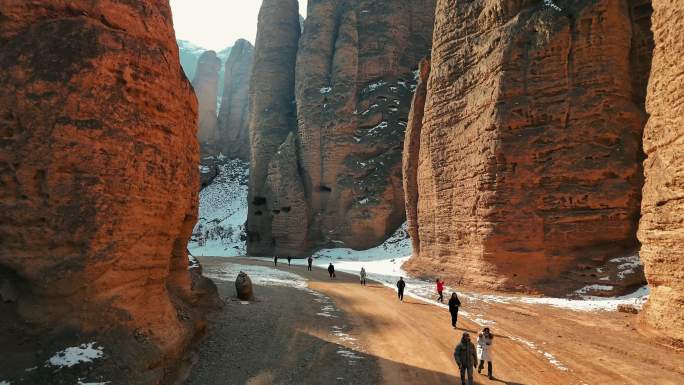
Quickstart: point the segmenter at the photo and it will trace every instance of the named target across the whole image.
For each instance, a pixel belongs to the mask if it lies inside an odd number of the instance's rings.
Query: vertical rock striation
[[[414,72],[420,59],[430,51],[435,0],[412,1],[402,0],[389,4],[376,0],[339,1],[323,0],[310,3],[297,54],[295,91],[293,97],[296,101],[296,133],[297,159],[287,163],[297,164],[306,200],[306,205],[293,205],[288,217],[277,217],[277,222],[289,224],[278,228],[302,228],[301,218],[307,218],[305,242],[299,242],[300,250],[293,250],[290,244],[281,249],[277,239],[287,235],[271,226],[276,217],[259,219],[259,225],[249,222],[254,234],[249,241],[251,253],[307,253],[311,248],[343,245],[354,248],[367,248],[379,244],[404,221],[405,215],[401,171],[401,154],[410,103],[416,80]],[[254,212],[265,212],[254,207]]]
[[[298,0],[264,0],[259,13],[257,36],[255,46],[253,70],[250,86],[250,111],[249,124],[251,152],[250,157],[250,174],[248,200],[247,244],[249,254],[270,254],[274,249],[276,240],[271,232],[273,211],[279,209],[274,203],[273,189],[269,188],[266,182],[270,167],[278,167],[272,164],[272,160],[288,135],[296,130],[295,105],[293,98],[294,93],[295,63],[300,32]],[[288,231],[306,231],[306,226],[299,224]],[[290,215],[281,211],[280,215]]]
[[[238,158],[245,161],[249,161],[249,106],[249,89],[254,53],[254,48],[247,40],[239,39],[235,43],[225,64],[223,92],[218,119],[218,132],[220,140],[220,151],[230,158]]]
[[[402,172],[403,172],[403,185],[406,204],[406,214],[407,230],[412,242],[413,255],[420,255],[420,242],[418,216],[418,167],[420,156],[420,146],[421,132],[427,94],[427,87],[430,71],[430,59],[426,58],[421,61],[419,68],[419,82],[412,101],[404,142]]]
[[[53,353],[68,347],[96,340],[107,354],[100,362],[110,369],[90,369],[89,374],[102,375],[114,383],[171,383],[161,379],[176,369],[171,363],[178,359],[202,324],[190,304],[195,302],[201,281],[191,283],[186,248],[197,214],[198,148],[196,137],[197,102],[180,66],[168,1],[137,1],[64,2],[44,0],[28,2],[3,2],[0,6],[0,68],[0,147],[0,287],[8,288],[0,301],[0,354],[3,358],[0,377],[13,383],[74,383],[84,366],[56,370],[43,364]],[[38,367],[32,373],[23,370]]]
[[[668,335],[684,341],[684,103],[684,65],[681,60],[681,55],[684,51],[684,9],[678,0],[653,0],[653,27],[655,46],[651,76],[648,89],[647,108],[650,117],[644,131],[643,144],[647,158],[644,163],[645,175],[642,204],[642,215],[639,228],[639,238],[642,243],[641,256],[644,262],[646,275],[652,291],[643,316],[645,321]]]
[[[192,82],[199,105],[199,127],[197,136],[199,141],[202,145],[207,144],[212,145],[217,143],[220,138],[217,121],[217,111],[219,72],[221,63],[220,59],[216,56],[216,52],[210,50],[202,53],[198,60],[195,76]]]
[[[556,1],[548,5],[538,1],[502,1],[478,0],[454,6],[454,1],[440,0],[437,6],[431,70],[418,149],[406,152],[404,163],[417,165],[415,181],[407,180],[407,191],[417,191],[418,198],[409,199],[409,213],[417,213],[417,238],[413,241],[421,247],[405,267],[417,274],[447,276],[460,282],[487,287],[560,290],[589,279],[582,270],[589,266],[600,266],[610,257],[632,252],[638,247],[635,234],[640,200],[641,172],[640,139],[645,117],[643,108],[635,102],[643,92],[644,80],[636,81],[633,72],[642,73],[649,66],[635,67],[632,61],[633,53],[633,1]],[[552,279],[551,289],[544,284]]]

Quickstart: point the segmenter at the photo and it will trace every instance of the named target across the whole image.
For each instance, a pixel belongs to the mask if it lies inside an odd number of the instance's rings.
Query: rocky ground
[[[351,384],[358,385],[379,383],[379,372],[377,359],[366,353],[354,337],[355,329],[346,315],[337,309],[329,298],[306,288],[303,279],[287,274],[273,275],[267,270],[250,270],[247,266],[227,264],[224,259],[202,259],[205,273],[215,279],[221,296],[227,304],[211,321],[208,335],[198,348],[198,359],[185,385],[268,384]],[[234,277],[240,269],[247,271],[255,282],[256,301],[251,302],[240,301],[235,296]]]

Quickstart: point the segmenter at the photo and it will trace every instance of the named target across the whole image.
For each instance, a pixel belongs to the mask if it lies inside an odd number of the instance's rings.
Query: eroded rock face
[[[402,167],[403,175],[403,185],[406,204],[406,214],[407,230],[412,242],[412,247],[414,255],[420,255],[420,241],[418,217],[418,170],[421,132],[427,94],[427,87],[431,66],[430,59],[426,58],[421,61],[419,69],[419,81],[413,98],[405,136]]]
[[[249,125],[251,149],[248,202],[249,206],[247,228],[249,253],[259,255],[263,254],[270,255],[276,244],[271,231],[272,223],[272,203],[267,199],[268,187],[266,183],[271,160],[290,133],[296,129],[294,96],[295,63],[300,30],[298,7],[298,0],[264,0],[259,13],[257,36],[255,46],[253,72],[250,87],[250,116]],[[289,230],[294,231],[301,229],[296,227]]]
[[[250,220],[251,233],[260,235],[249,239],[250,253],[305,253],[312,248],[324,246],[344,246],[361,249],[374,246],[382,242],[404,221],[405,215],[401,171],[401,154],[410,104],[416,81],[415,71],[421,58],[429,53],[435,5],[435,0],[386,2],[376,0],[344,1],[323,0],[310,3],[297,55],[295,92],[292,96],[296,101],[297,162],[306,200],[301,212],[294,212],[300,205],[294,206],[283,229],[301,228],[300,218],[307,217],[304,242],[299,250],[293,250],[290,243],[281,249],[278,239],[289,235],[274,228],[274,218],[260,218],[258,225]],[[251,201],[250,212],[262,211]]]
[[[238,158],[245,161],[249,161],[249,102],[249,88],[254,52],[254,48],[247,40],[239,39],[235,43],[225,64],[223,92],[218,119],[218,131],[220,139],[220,151],[226,156],[232,158]]]
[[[417,165],[415,181],[407,180],[409,190],[416,188],[418,197],[408,201],[416,215],[418,253],[405,266],[416,274],[446,276],[456,282],[498,288],[563,290],[568,285],[584,285],[592,279],[585,269],[603,265],[609,257],[624,256],[639,247],[635,236],[640,200],[641,173],[640,138],[645,117],[643,108],[635,103],[643,93],[645,75],[638,81],[633,73],[647,73],[648,64],[632,65],[632,57],[642,55],[633,51],[633,1],[555,1],[552,7],[537,1],[471,1],[454,6],[453,1],[439,0],[437,7],[431,70],[418,150],[407,151],[405,163]],[[543,285],[552,278],[552,289]]]
[[[0,79],[0,239],[0,281],[19,292],[11,302],[1,305],[0,348],[3,359],[0,378],[14,383],[75,383],[79,368],[58,370],[44,366],[46,359],[59,350],[93,340],[104,346],[108,358],[101,361],[111,383],[161,383],[167,373],[203,324],[190,305],[198,300],[188,272],[186,245],[197,217],[198,151],[196,136],[197,101],[180,67],[169,5],[166,1],[136,1],[62,2],[45,0],[29,2],[3,2],[0,8],[0,65],[4,71]],[[24,368],[39,367],[29,374]],[[91,374],[103,374],[97,367]]]
[[[664,333],[677,339],[684,340],[684,108],[682,102],[684,98],[684,63],[680,60],[684,47],[684,11],[681,3],[675,0],[654,0],[653,27],[655,46],[651,76],[648,89],[647,108],[650,117],[644,131],[643,144],[647,158],[644,163],[645,179],[641,211],[642,215],[639,227],[639,238],[642,243],[641,255],[645,265],[646,276],[651,287],[651,295],[644,311],[644,320]]]
[[[217,117],[217,100],[218,94],[219,72],[221,62],[214,51],[209,50],[202,53],[198,60],[195,76],[192,82],[199,105],[199,127],[197,136],[199,141],[202,145],[207,144],[211,145],[217,143],[220,137],[218,128]]]

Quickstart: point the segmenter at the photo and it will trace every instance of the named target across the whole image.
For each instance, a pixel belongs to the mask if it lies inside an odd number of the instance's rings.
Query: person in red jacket
[[[436,281],[437,292],[438,294],[438,300],[441,302],[439,303],[443,303],[443,295],[444,285],[444,281],[442,281],[438,278]]]

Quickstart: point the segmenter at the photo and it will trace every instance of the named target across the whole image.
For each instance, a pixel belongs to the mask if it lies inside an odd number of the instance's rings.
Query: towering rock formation
[[[310,3],[297,55],[295,91],[297,126],[289,128],[297,132],[295,159],[278,159],[289,164],[274,165],[275,169],[297,170],[305,193],[287,194],[290,211],[285,212],[277,207],[259,208],[257,203],[262,202],[268,206],[273,199],[260,195],[265,200],[251,201],[250,212],[261,215],[258,222],[249,220],[251,235],[248,242],[250,253],[261,254],[305,253],[314,247],[340,245],[356,248],[366,248],[379,244],[405,220],[401,174],[401,153],[411,98],[415,85],[415,70],[421,58],[430,51],[435,0],[396,1],[390,6],[385,2],[377,0],[339,1],[323,0]],[[296,247],[288,240],[284,246],[277,240],[289,236],[279,229],[301,229],[308,234],[297,234]],[[263,134],[251,139],[267,140]],[[277,228],[273,225],[276,221],[284,225]],[[285,134],[277,139],[283,144]],[[257,57],[260,49],[257,43]]]
[[[172,383],[163,377],[176,370],[169,364],[178,359],[201,325],[190,304],[196,302],[200,281],[191,284],[186,247],[197,213],[198,147],[195,136],[197,103],[189,84],[181,72],[168,1],[131,1],[67,2],[44,0],[28,2],[3,2],[0,6],[0,67],[4,69],[0,79],[0,295],[0,378],[13,384],[70,383],[104,378],[113,383]],[[65,348],[95,341],[105,355],[86,371],[84,364],[57,369],[45,363],[52,355]]]
[[[282,166],[270,165],[273,159],[277,163],[290,162],[281,167],[289,169],[296,166],[296,158],[275,157],[276,153],[290,133],[294,132],[296,128],[294,96],[295,63],[300,30],[297,0],[264,0],[259,13],[258,30],[255,46],[253,70],[250,87],[250,116],[249,125],[251,146],[247,233],[248,239],[248,252],[252,254],[270,254],[274,248],[276,240],[271,231],[273,215],[291,215],[285,210],[275,213],[280,208],[274,205],[276,198],[273,193],[281,190],[268,185],[267,178],[270,170]],[[289,228],[290,232],[306,231],[306,224],[299,223],[296,227]]]
[[[632,57],[647,58],[648,36],[641,28],[636,34],[634,25],[643,25],[644,19],[635,14],[639,1],[618,0],[541,2],[476,0],[457,4],[450,0],[438,0],[431,70],[422,124],[411,122],[420,133],[406,155],[405,163],[418,169],[407,181],[409,213],[416,213],[409,226],[417,246],[415,255],[405,267],[417,274],[446,276],[464,283],[501,288],[543,288],[546,280],[553,279],[555,289],[587,279],[581,269],[602,264],[609,256],[619,256],[637,249],[636,228],[640,200],[641,172],[640,139],[645,116],[642,106],[635,103],[642,94],[650,63],[633,64]],[[637,36],[643,38],[644,44],[634,45]]]
[[[254,52],[254,48],[247,40],[239,39],[235,43],[225,64],[223,92],[218,120],[218,130],[220,141],[220,151],[225,155],[231,158],[238,158],[249,161],[249,129],[248,125],[249,117],[249,84],[251,76]]]
[[[201,144],[216,144],[219,140],[219,134],[217,120],[217,112],[219,73],[221,62],[217,57],[215,52],[210,50],[202,53],[198,60],[195,76],[192,83],[199,103],[199,128],[197,137]]]
[[[418,229],[418,179],[418,171],[421,131],[427,95],[427,84],[431,68],[430,59],[426,58],[421,61],[419,69],[419,82],[413,98],[405,136],[403,155],[403,163],[402,167],[403,175],[403,185],[406,204],[406,214],[407,230],[412,242],[413,254],[420,255],[420,237]]]
[[[643,193],[639,238],[642,242],[641,255],[645,264],[645,271],[652,291],[643,317],[646,321],[657,328],[662,329],[664,333],[680,340],[684,340],[684,103],[684,77],[684,64],[681,60],[681,55],[684,51],[684,9],[678,0],[653,0],[653,27],[655,46],[651,76],[648,89],[647,110],[650,115],[644,134],[644,150],[648,157],[644,164],[646,178]]]

